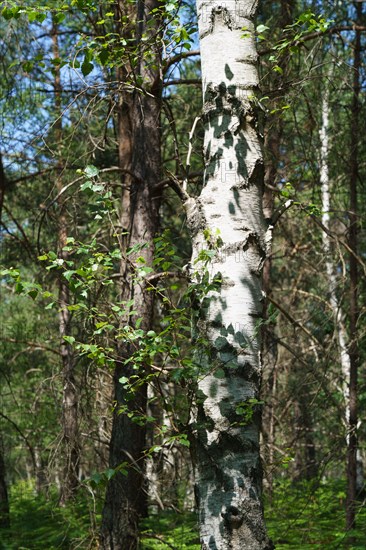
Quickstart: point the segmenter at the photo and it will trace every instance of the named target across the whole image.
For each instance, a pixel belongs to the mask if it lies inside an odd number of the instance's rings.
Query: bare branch
[[[10,338],[0,337],[0,340],[6,342],[18,344],[24,344],[34,349],[39,349],[43,351],[47,351],[53,353],[57,355],[61,355],[59,351],[55,349],[36,342],[29,341],[23,340],[19,340],[14,338]]]
[[[356,31],[366,31],[366,26],[360,26],[355,24],[350,26],[340,26],[329,28],[323,31],[318,31],[304,36],[300,39],[289,41],[287,48],[301,45],[306,42],[314,39],[319,37],[331,34],[335,34],[339,32]],[[264,50],[261,50],[258,52],[259,56],[262,56],[275,53],[277,51],[275,47],[271,47]]]
[[[200,55],[200,51],[198,50],[192,50],[190,51],[182,52],[170,58],[169,58],[165,61],[165,65],[163,69],[163,74],[166,74],[171,67],[183,59]]]

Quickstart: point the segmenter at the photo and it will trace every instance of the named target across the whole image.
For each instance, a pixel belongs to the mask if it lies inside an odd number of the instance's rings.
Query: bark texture
[[[63,507],[74,496],[79,483],[79,472],[80,454],[78,413],[79,397],[75,374],[75,363],[73,350],[63,337],[71,335],[71,314],[68,308],[70,304],[70,293],[67,281],[60,274],[59,281],[59,292],[58,296],[59,306],[59,324],[60,350],[62,365],[63,390],[62,399],[62,430],[64,459],[63,464],[63,474],[59,504]],[[54,75],[55,111],[57,118],[54,124],[55,138],[58,148],[59,158],[57,164],[56,190],[59,195],[63,187],[62,176],[64,166],[61,154],[63,148],[62,109],[62,89],[60,67],[55,64]],[[57,202],[58,209],[57,230],[57,244],[58,258],[66,262],[69,254],[64,250],[67,240],[68,223],[64,199],[61,195]],[[54,59],[59,59],[60,55],[58,37],[58,25],[53,21],[51,33]]]
[[[143,82],[142,89],[136,89],[127,96],[122,95],[118,114],[119,154],[121,170],[125,171],[122,201],[121,226],[129,234],[120,241],[124,259],[126,247],[147,243],[147,247],[139,251],[137,255],[128,255],[128,261],[121,262],[121,300],[134,300],[133,308],[137,315],[128,321],[133,324],[137,318],[142,319],[141,328],[148,331],[152,326],[153,304],[153,293],[146,291],[146,282],[142,279],[136,283],[134,279],[134,262],[137,256],[144,256],[146,266],[152,265],[153,255],[153,240],[158,227],[159,195],[156,185],[161,179],[160,140],[160,121],[161,99],[159,45],[141,43],[140,62],[134,76],[140,76]],[[147,491],[144,452],[146,448],[146,426],[138,424],[120,411],[124,407],[136,415],[146,416],[147,396],[147,387],[145,383],[140,385],[133,397],[127,394],[119,379],[137,374],[131,363],[124,364],[133,350],[124,344],[119,346],[120,359],[117,363],[115,373],[115,406],[110,447],[110,467],[116,469],[123,461],[128,463],[128,475],[116,474],[108,484],[101,528],[101,548],[111,550],[134,550],[138,548],[138,520],[147,513]],[[160,6],[157,0],[137,2],[136,32],[137,44],[143,32],[150,36],[158,30],[159,20],[152,11]],[[152,57],[143,56],[148,46],[153,52]],[[122,2],[119,9],[124,10]]]
[[[358,260],[357,262],[359,224],[358,219],[358,190],[359,168],[358,147],[360,106],[359,99],[361,87],[360,77],[361,61],[361,31],[356,30],[353,65],[353,94],[351,118],[350,182],[349,243],[350,249],[354,252],[350,256],[349,262],[350,282],[350,320],[349,324],[350,334],[349,352],[350,364],[349,391],[349,428],[347,474],[346,526],[347,530],[355,528],[356,524],[357,469],[357,455],[358,439],[357,434],[358,412],[358,367],[359,363],[358,332],[359,307],[358,300]],[[362,19],[362,3],[354,2],[358,24]]]
[[[263,268],[263,287],[264,293],[267,298],[264,304],[263,318],[267,321],[263,329],[262,353],[263,359],[263,373],[264,383],[266,387],[267,405],[264,412],[262,432],[265,445],[265,455],[266,464],[265,479],[268,485],[269,496],[272,500],[276,428],[275,401],[276,400],[278,347],[275,335],[275,322],[269,319],[268,310],[269,302],[268,298],[271,294],[272,284],[271,276],[272,264],[271,249],[269,249]],[[272,123],[267,123],[265,128],[264,137],[265,171],[264,178],[263,211],[267,226],[273,225],[274,201],[274,190],[283,175],[280,173],[281,147],[284,125],[283,116],[272,117]],[[288,52],[284,52],[277,62],[283,71],[271,75],[269,86],[272,92],[280,93],[280,98],[283,94],[289,74],[290,56]],[[279,21],[276,26],[281,29],[292,23],[295,4],[294,0],[281,0]],[[279,98],[275,98],[272,103],[271,108],[275,109]]]
[[[261,373],[259,326],[262,315],[261,275],[266,253],[266,234],[262,208],[263,174],[262,150],[257,126],[255,94],[258,86],[257,59],[254,37],[254,18],[257,2],[249,1],[227,2],[197,1],[203,84],[205,133],[204,150],[206,167],[203,190],[197,200],[189,199],[186,204],[193,241],[193,277],[202,283],[205,268],[201,250],[216,252],[208,266],[211,279],[218,274],[221,281],[220,288],[203,297],[199,305],[197,356],[201,373],[197,384],[195,417],[191,425],[192,452],[196,474],[196,495],[199,511],[201,545],[203,549],[260,550],[272,548],[265,529],[261,497],[262,472],[259,450],[260,408],[258,404]],[[248,35],[243,39],[243,27]]]

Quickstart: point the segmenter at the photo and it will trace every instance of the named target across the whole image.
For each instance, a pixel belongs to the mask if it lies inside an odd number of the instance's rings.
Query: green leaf
[[[64,278],[68,281],[70,281],[70,280],[72,276],[75,272],[74,270],[68,270],[63,273]]]
[[[181,435],[179,439],[180,444],[186,447],[190,447],[190,441],[188,440],[186,435]]]
[[[96,177],[98,176],[99,172],[98,168],[97,168],[93,165],[87,165],[84,171],[84,173],[87,177],[91,178]]]
[[[258,25],[256,29],[257,33],[262,33],[266,31],[267,30],[269,30],[269,27],[265,25],[261,24],[259,25]]]
[[[108,469],[103,473],[105,473],[105,477],[109,480],[115,475],[116,471],[117,470],[113,469],[110,468]]]
[[[21,294],[22,293],[24,289],[24,285],[20,282],[17,282],[15,286],[15,291],[17,294]]]
[[[283,74],[283,70],[279,65],[275,65],[273,68],[273,72],[274,71],[280,74]]]
[[[84,77],[88,75],[93,71],[94,67],[93,63],[90,62],[84,59],[84,60],[81,66],[81,70]]]
[[[37,298],[38,294],[38,290],[34,289],[33,289],[29,291],[28,290],[28,294],[34,301]]]
[[[61,12],[54,14],[54,19],[57,24],[59,24],[63,22],[65,18],[65,13]]]
[[[216,370],[214,374],[215,378],[220,379],[224,379],[225,377],[225,373],[223,369],[220,368]]]
[[[219,336],[215,341],[215,347],[219,350],[221,350],[225,348],[228,344],[228,342],[226,338],[222,336]]]
[[[20,9],[19,7],[7,8],[9,7],[4,7],[4,8],[2,11],[2,16],[7,20],[14,18],[18,19],[20,15]]]
[[[83,191],[88,190],[86,189],[91,189],[93,185],[92,181],[90,180],[85,181],[80,187],[80,190]]]
[[[37,13],[36,18],[36,20],[40,23],[41,23],[46,19],[47,15],[46,13]]]
[[[98,473],[96,473],[91,476],[90,480],[96,484],[97,485],[101,483],[102,479],[102,475]]]
[[[32,71],[34,64],[34,62],[32,61],[25,61],[22,66],[24,71],[28,73]]]
[[[37,16],[37,12],[35,11],[30,11],[32,12],[28,12],[28,18],[29,22],[33,22],[35,21]]]
[[[98,56],[100,63],[104,66],[105,66],[109,59],[110,55],[108,50],[104,48],[99,54]]]

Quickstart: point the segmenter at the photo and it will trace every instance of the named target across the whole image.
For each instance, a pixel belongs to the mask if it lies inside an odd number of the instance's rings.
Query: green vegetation
[[[148,21],[137,24],[136,0],[2,1],[0,11],[0,256],[0,523],[6,523],[8,490],[11,528],[0,527],[0,550],[98,549],[106,491],[115,481],[127,488],[131,472],[142,474],[135,487],[147,486],[135,524],[141,550],[198,550],[200,546],[193,493],[192,451],[192,411],[205,400],[196,390],[197,381],[212,373],[216,377],[211,394],[220,396],[221,382],[227,378],[237,383],[232,341],[244,358],[248,345],[240,318],[224,327],[219,315],[214,321],[221,333],[210,346],[200,332],[204,317],[226,283],[220,272],[212,273],[212,259],[225,262],[232,251],[224,249],[224,228],[202,228],[202,245],[191,263],[192,242],[183,204],[188,195],[194,202],[201,192],[206,158],[202,158],[204,125],[194,1],[159,0]],[[267,225],[273,227],[272,244],[257,270],[265,269],[263,312],[252,316],[263,337],[263,377],[260,394],[237,399],[227,426],[245,430],[261,415],[265,513],[269,534],[278,549],[366,549],[365,483],[356,479],[354,464],[366,463],[366,308],[366,187],[365,2],[328,2],[297,0],[260,0],[256,33],[262,98],[250,97],[250,104],[264,138],[265,173],[263,206]],[[233,268],[246,262],[248,251],[245,244],[235,252]],[[246,233],[234,188],[231,212]],[[113,447],[113,422],[122,421],[118,443]],[[227,89],[218,86],[216,100],[219,108]],[[203,367],[196,358],[203,349],[209,358]],[[139,439],[140,449],[118,454]],[[224,165],[222,183],[235,169]],[[148,146],[158,154],[146,161]],[[243,27],[243,42],[250,36],[250,29]],[[154,223],[145,222],[156,207]],[[226,363],[218,367],[216,357],[223,357]],[[232,142],[228,132],[225,148]],[[148,183],[154,165],[157,171]]]
[[[279,481],[275,488],[275,496],[270,504],[267,500],[265,507],[265,514],[270,536],[276,546],[276,550],[338,549],[363,550],[366,546],[366,507],[364,501],[360,500],[357,505],[357,528],[351,533],[345,533],[343,528],[345,508],[345,479],[336,481],[320,482],[315,481],[293,484],[288,480]],[[90,549],[97,548],[97,528],[100,518],[102,500],[97,498],[95,502],[88,493],[86,486],[79,493],[75,501],[63,509],[58,506],[56,492],[47,497],[37,495],[34,486],[31,482],[20,482],[12,486],[10,497],[12,528],[0,530],[0,550],[23,550]],[[179,513],[169,510],[152,513],[141,525],[141,550],[200,550],[196,517],[192,511]]]
[[[92,507],[92,500],[85,497],[85,492],[80,491],[76,501],[63,508],[58,506],[58,496],[55,490],[47,496],[36,494],[34,483],[22,481],[12,485],[10,493],[10,507],[11,525],[10,529],[0,529],[0,550],[49,550],[78,548],[93,548],[93,534],[90,530],[92,525],[99,519]]]
[[[342,548],[356,550],[364,549],[366,545],[366,505],[361,499],[357,505],[357,529],[353,530],[352,534],[344,532],[344,520],[346,497],[346,484],[344,479],[336,481],[319,482],[315,480],[308,482],[301,482],[292,485],[288,480],[280,482],[275,486],[275,496],[271,504],[267,504],[265,511],[270,535],[276,546],[276,550],[283,550],[287,548],[300,549],[331,549]]]

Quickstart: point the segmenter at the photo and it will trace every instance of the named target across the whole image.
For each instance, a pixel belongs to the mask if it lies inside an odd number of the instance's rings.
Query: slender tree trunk
[[[354,254],[350,254],[349,268],[350,272],[350,343],[349,347],[350,367],[349,390],[349,430],[347,476],[346,526],[347,530],[355,528],[355,510],[357,487],[357,424],[358,420],[357,401],[358,367],[359,361],[358,338],[358,319],[359,315],[358,300],[358,265],[356,257],[358,249],[358,194],[357,190],[359,173],[358,151],[359,129],[359,109],[361,53],[361,32],[357,30],[354,49],[353,76],[353,94],[351,120],[350,182],[350,206],[349,245]],[[361,23],[362,15],[362,3],[354,2],[357,15],[357,21]]]
[[[314,479],[318,473],[318,466],[316,460],[316,449],[313,434],[313,423],[311,415],[311,403],[304,386],[300,386],[302,393],[297,395],[295,406],[294,428],[296,444],[296,449],[294,469],[294,480],[298,481]],[[297,380],[301,379],[299,372],[295,374]]]
[[[159,193],[155,191],[155,186],[161,179],[160,134],[161,89],[160,80],[160,53],[158,45],[150,45],[154,53],[154,59],[149,61],[143,56],[143,43],[141,43],[140,63],[136,74],[143,77],[145,92],[135,90],[121,109],[119,115],[120,137],[122,132],[126,146],[120,145],[120,162],[130,173],[130,177],[125,178],[126,185],[122,199],[122,227],[128,231],[127,244],[130,248],[137,244],[149,243],[147,247],[139,251],[138,256],[143,256],[146,265],[151,266],[153,258],[153,240],[158,227]],[[118,380],[122,377],[128,377],[136,373],[131,363],[125,364],[132,350],[120,345],[120,358],[115,369],[115,407],[110,448],[110,467],[115,468],[124,461],[128,463],[128,475],[116,474],[108,484],[101,527],[101,545],[102,549],[125,550],[134,550],[138,548],[138,524],[141,517],[147,514],[147,490],[144,453],[146,446],[146,426],[136,424],[126,413],[119,414],[121,407],[127,407],[127,412],[133,412],[145,417],[147,402],[147,386],[144,382],[131,398]],[[146,291],[146,284],[143,280],[133,283],[133,265],[137,256],[129,255],[129,261],[121,264],[122,285],[121,296],[124,300],[134,299],[133,308],[137,313],[130,321],[133,325],[137,319],[141,319],[141,328],[148,331],[152,325],[154,293]],[[153,11],[158,9],[160,3],[156,0],[137,2],[137,44],[143,32],[151,36],[159,27],[159,19]]]
[[[265,300],[263,317],[266,321],[263,332],[262,352],[263,360],[263,370],[266,388],[266,408],[264,412],[264,424],[263,435],[266,446],[266,471],[265,478],[268,484],[270,498],[272,498],[273,488],[274,450],[276,432],[275,401],[277,381],[277,344],[275,336],[275,323],[269,319],[268,310],[268,300]],[[278,171],[281,154],[280,149],[283,131],[283,117],[272,118],[272,124],[265,127],[264,142],[264,149],[266,157],[264,178],[263,211],[265,219],[268,225],[273,224],[274,192],[279,177]],[[271,75],[270,84],[271,90],[279,91],[284,89],[288,70],[289,54],[285,53],[277,62],[282,69],[281,73],[276,72]],[[278,23],[278,28],[283,29],[293,21],[294,0],[282,0],[280,19]],[[272,262],[270,249],[263,268],[263,289],[265,296],[270,296],[272,284],[271,277],[271,270]],[[277,105],[275,99],[273,109]]]
[[[349,463],[350,454],[351,414],[350,383],[351,377],[351,357],[350,352],[352,345],[357,345],[357,341],[353,344],[347,333],[344,321],[345,317],[340,301],[337,296],[337,278],[334,266],[331,260],[331,241],[327,231],[330,231],[330,186],[329,171],[327,159],[329,152],[329,94],[326,93],[323,100],[322,115],[322,126],[320,132],[321,148],[320,153],[320,176],[322,195],[322,225],[327,229],[322,233],[323,244],[326,260],[326,269],[330,293],[330,305],[333,312],[339,350],[343,385],[343,392],[345,403],[345,422],[347,430],[347,446],[348,450],[347,483],[349,493],[355,496],[363,487],[363,467],[358,448],[356,448],[356,457],[352,457],[352,469]],[[353,179],[358,170],[354,167],[353,162],[357,162],[357,151],[354,159],[356,143],[352,132],[352,166],[351,179]],[[354,505],[347,501],[347,526],[354,523]],[[357,288],[357,264],[356,266],[356,284],[351,284],[352,294]],[[357,321],[350,319],[350,328],[357,325]],[[351,182],[356,185],[356,215],[357,213],[357,183]],[[357,109],[353,109],[353,116],[358,116]],[[352,241],[356,246],[355,254],[357,252],[357,239]],[[357,305],[357,293],[354,299]],[[348,478],[349,474],[353,475],[352,479]],[[356,346],[357,358],[358,360],[358,350]],[[353,340],[357,335],[353,333]],[[354,267],[352,271],[354,279]],[[354,131],[358,130],[355,126]]]
[[[263,431],[263,437],[266,447],[266,459],[267,457],[265,479],[268,484],[270,499],[272,496],[273,488],[274,451],[276,422],[275,419],[275,405],[277,370],[277,345],[275,337],[275,324],[270,321],[268,313],[268,301],[265,299],[263,316],[266,321],[263,332],[262,350],[264,378],[265,382],[267,407],[264,413],[264,417],[265,425]],[[274,195],[273,191],[277,174],[278,163],[280,155],[280,139],[282,132],[282,120],[280,117],[275,123],[275,127],[267,130],[265,133],[265,151],[268,151],[270,158],[267,160],[264,180],[265,184],[263,198],[263,209],[265,220],[269,226],[272,222],[274,200]],[[269,296],[271,292],[271,265],[272,263],[270,253],[265,261],[263,271],[263,289],[265,296]]]
[[[259,325],[262,315],[261,275],[266,253],[265,223],[262,210],[263,168],[262,152],[256,122],[254,95],[258,87],[257,58],[254,36],[254,19],[257,2],[245,1],[225,4],[204,0],[197,3],[201,53],[205,128],[204,155],[206,167],[203,191],[198,199],[188,199],[186,203],[189,224],[193,240],[193,277],[197,283],[206,281],[205,268],[212,279],[217,273],[222,282],[216,292],[212,290],[197,304],[198,314],[197,327],[199,335],[196,358],[201,372],[197,383],[195,416],[191,424],[192,455],[196,474],[196,496],[199,512],[200,536],[203,549],[260,550],[272,548],[265,529],[262,504],[262,470],[259,450],[260,408],[258,404],[261,375]],[[243,27],[250,36],[242,39]],[[208,265],[206,250],[213,256]]]
[[[38,495],[44,494],[46,493],[48,484],[46,475],[45,466],[42,455],[42,450],[38,447],[34,447],[34,453],[36,465],[36,473],[35,471],[36,479],[36,490]]]
[[[3,454],[3,442],[0,434],[0,528],[6,528],[10,527],[9,503],[8,498],[7,486],[5,476],[5,464]],[[2,157],[0,152],[0,224],[2,220],[2,209],[4,201],[5,192],[6,186],[6,179],[2,161]]]
[[[8,495],[5,472],[5,465],[3,453],[3,444],[2,437],[0,437],[0,528],[10,528],[10,515]]]
[[[59,502],[61,506],[66,505],[67,501],[74,496],[78,483],[80,455],[78,421],[78,394],[75,376],[75,365],[73,352],[71,346],[63,339],[70,334],[71,313],[68,309],[70,303],[70,294],[67,281],[60,275],[59,282],[59,325],[60,347],[62,366],[63,389],[62,404],[62,421],[64,464],[60,498]],[[60,67],[55,64],[54,71],[55,110],[57,119],[54,124],[55,138],[59,154],[57,179],[56,180],[56,190],[59,194],[62,189],[62,174],[63,166],[62,157],[62,88]],[[57,246],[58,258],[66,262],[69,254],[64,250],[67,240],[67,219],[63,197],[57,200],[58,210],[58,239]],[[52,28],[53,55],[56,60],[60,58],[58,38],[58,25],[53,21]]]
[[[2,221],[2,213],[5,195],[6,190],[7,186],[7,181],[3,165],[1,151],[0,153],[0,224]]]
[[[348,342],[349,340],[344,322],[344,313],[337,295],[337,279],[334,266],[331,257],[331,240],[328,233],[331,229],[330,224],[330,212],[331,208],[330,195],[330,183],[328,163],[329,145],[329,101],[328,92],[326,92],[323,99],[322,110],[322,126],[320,132],[320,139],[321,143],[320,154],[320,175],[322,206],[322,224],[327,231],[323,231],[322,236],[326,267],[326,272],[329,286],[330,304],[334,317],[339,350],[343,385],[343,392],[346,406],[345,417],[348,426],[349,421],[349,394],[350,358],[348,348]]]

